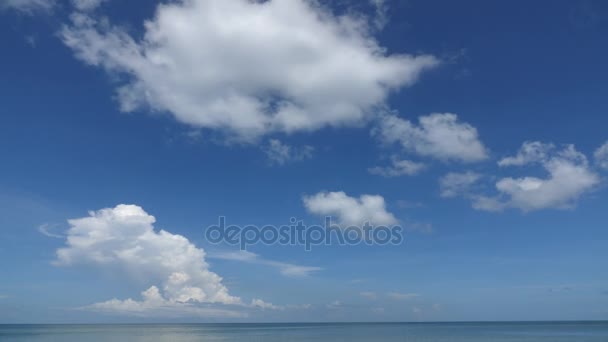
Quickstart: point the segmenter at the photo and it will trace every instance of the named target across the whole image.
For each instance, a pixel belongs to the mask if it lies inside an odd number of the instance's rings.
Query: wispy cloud
[[[265,259],[254,253],[247,251],[240,250],[238,251],[215,251],[209,253],[208,257],[212,259],[218,259],[249,263],[269,266],[277,268],[282,275],[296,277],[305,277],[310,275],[315,272],[321,271],[322,267],[310,266],[305,266],[282,262]]]

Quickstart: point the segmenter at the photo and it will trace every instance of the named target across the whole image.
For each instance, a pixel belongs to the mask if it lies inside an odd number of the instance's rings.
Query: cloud
[[[95,9],[101,5],[101,3],[105,2],[107,0],[72,0],[72,3],[76,9],[80,10],[81,11],[90,11]]]
[[[406,175],[415,175],[419,173],[426,168],[426,164],[408,160],[400,159],[394,155],[391,159],[391,165],[384,167],[377,167],[369,168],[368,171],[371,174],[377,175],[385,177],[396,177]]]
[[[354,226],[361,226],[368,222],[373,225],[393,225],[398,223],[397,219],[391,213],[386,210],[385,202],[383,197],[379,195],[362,195],[358,198],[352,197],[343,192],[321,192],[311,196],[304,196],[303,200],[306,208],[310,213],[316,214],[322,216],[333,216],[338,220],[338,224],[343,227]]]
[[[463,196],[469,194],[473,185],[480,180],[482,176],[474,172],[468,171],[463,173],[449,173],[442,177],[439,181],[440,189],[441,193],[441,197],[450,198],[459,196]]]
[[[322,267],[304,266],[270,260],[264,259],[258,255],[248,251],[240,250],[235,252],[214,252],[209,255],[209,258],[235,261],[265,265],[278,268],[282,275],[296,277],[304,277],[308,276],[312,273],[322,270]]]
[[[420,297],[420,295],[415,293],[403,293],[395,292],[391,292],[387,294],[388,297],[395,300],[409,300],[415,298]]]
[[[56,266],[67,266],[80,264],[119,271],[134,278],[160,282],[162,287],[153,286],[142,293],[143,301],[136,301],[129,299],[122,301],[116,299],[106,302],[92,305],[91,308],[109,311],[117,311],[122,310],[126,313],[136,313],[147,309],[176,311],[179,307],[188,312],[203,312],[201,307],[192,308],[196,304],[241,304],[241,299],[230,295],[227,288],[222,284],[222,278],[209,270],[204,250],[195,246],[187,238],[162,230],[156,231],[153,225],[155,218],[147,213],[140,206],[120,204],[114,208],[108,208],[90,212],[87,217],[68,220],[70,227],[67,232],[66,246],[57,250]]]
[[[49,230],[54,226],[52,226],[48,224],[44,224],[38,227],[38,231],[42,234],[48,237],[57,238],[65,238],[65,236],[63,235],[54,233]]]
[[[24,13],[29,14],[33,14],[37,12],[47,12],[51,10],[56,4],[54,0],[3,0],[0,3],[0,9],[12,9]]]
[[[274,310],[284,310],[284,307],[275,305],[271,303],[264,302],[263,300],[259,299],[253,299],[251,302],[251,307],[258,308],[265,310],[265,309]]]
[[[271,139],[268,145],[264,148],[264,152],[265,152],[269,160],[274,164],[283,165],[289,162],[295,161],[299,161],[307,159],[311,159],[314,149],[312,146],[305,146],[298,148],[285,144],[280,141],[276,139]]]
[[[594,154],[595,164],[596,162],[597,166],[605,170],[608,170],[608,141],[605,143],[596,150]]]
[[[373,300],[377,299],[377,294],[375,292],[363,291],[365,292],[360,292],[360,295],[365,298]]]
[[[209,305],[204,306],[198,303],[187,303],[171,301],[164,298],[156,286],[153,286],[142,292],[142,300],[138,301],[131,299],[122,300],[114,299],[94,304],[81,308],[86,310],[113,314],[127,315],[141,317],[182,317],[186,316],[213,317],[232,318],[247,317],[247,314],[238,310],[232,310]]]
[[[515,156],[509,157],[504,158],[498,162],[498,165],[502,167],[507,166],[520,166],[532,163],[539,162],[546,160],[549,154],[556,147],[552,144],[546,144],[539,142],[524,142],[522,146],[518,152]]]
[[[459,122],[457,115],[449,113],[436,113],[420,117],[417,125],[391,114],[383,115],[373,133],[385,143],[390,144],[398,143],[405,151],[423,156],[445,161],[476,162],[488,158],[488,151],[479,139],[476,128],[467,123]]]
[[[388,13],[389,8],[388,3],[387,5],[388,0],[369,0],[372,6],[374,7],[375,11],[374,24],[377,29],[381,29],[385,27],[389,20]]]
[[[561,150],[555,151],[552,145],[535,142],[525,142],[516,156],[503,159],[498,164],[503,166],[515,165],[539,164],[549,174],[545,179],[531,176],[516,178],[508,177],[498,180],[495,185],[499,193],[499,196],[479,196],[474,199],[473,206],[478,209],[492,211],[499,211],[508,208],[516,208],[526,212],[531,211],[551,208],[558,209],[572,208],[582,195],[595,189],[600,184],[600,178],[589,166],[586,156],[575,149],[574,145],[567,145]]]
[[[384,105],[390,91],[414,84],[422,72],[437,65],[439,60],[429,55],[388,54],[371,35],[367,24],[358,16],[337,16],[317,2],[301,0],[263,1],[235,0],[192,0],[165,3],[158,6],[155,17],[146,21],[143,38],[136,39],[120,28],[84,14],[74,14],[70,25],[65,26],[61,32],[62,41],[85,63],[122,76],[123,83],[117,88],[117,98],[123,111],[130,112],[142,109],[170,113],[177,121],[196,127],[220,130],[242,140],[250,141],[269,132],[286,132],[309,131],[327,127],[362,125],[374,114],[376,108]]]

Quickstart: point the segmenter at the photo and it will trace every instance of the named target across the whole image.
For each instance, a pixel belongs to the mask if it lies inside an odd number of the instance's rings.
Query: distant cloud
[[[391,159],[391,165],[384,167],[377,167],[369,168],[368,171],[371,174],[377,175],[385,177],[395,177],[407,175],[415,175],[419,173],[427,167],[424,163],[416,162],[410,160],[400,159],[394,155]]]
[[[48,237],[57,238],[65,238],[65,235],[63,235],[51,232],[51,230],[54,226],[48,224],[44,224],[38,227],[38,231],[42,234]]]
[[[311,146],[295,147],[285,144],[280,141],[276,139],[271,139],[266,147],[263,149],[267,156],[270,162],[280,165],[295,161],[301,161],[307,159],[311,159],[313,154],[314,148]]]
[[[501,159],[497,164],[502,167],[509,166],[521,166],[532,163],[541,162],[547,159],[550,152],[554,150],[555,146],[552,144],[547,144],[539,142],[524,142],[517,154],[514,156]]]
[[[386,210],[385,202],[383,197],[379,195],[362,195],[358,198],[348,196],[345,192],[321,192],[311,196],[304,196],[303,200],[306,208],[309,212],[321,216],[334,216],[343,229],[349,226],[361,226],[367,222],[373,225],[393,225],[398,223],[397,219],[391,213]]]
[[[100,6],[102,2],[108,1],[106,0],[72,0],[72,4],[79,10],[84,11],[90,11],[95,9]]]
[[[390,91],[414,84],[422,72],[436,66],[439,60],[431,55],[388,54],[371,33],[367,23],[358,15],[336,15],[319,3],[302,0],[261,1],[238,0],[193,0],[164,3],[158,6],[154,17],[146,22],[143,38],[137,39],[121,28],[100,17],[80,13],[72,15],[72,22],[60,31],[61,39],[84,63],[104,69],[109,73],[122,75],[124,83],[117,88],[117,98],[122,111],[146,110],[169,113],[178,121],[195,127],[219,130],[241,141],[254,141],[258,137],[271,132],[310,132],[324,127],[361,126],[374,116],[378,107],[384,106]]]
[[[450,198],[460,196],[464,196],[470,194],[471,189],[474,184],[480,180],[482,176],[480,174],[473,172],[470,171],[462,173],[449,173],[442,177],[439,181],[440,188],[441,192],[441,196],[445,198]]]
[[[219,307],[210,308],[208,304],[224,304],[243,305],[240,298],[230,295],[227,288],[222,284],[222,278],[210,270],[205,260],[204,249],[198,248],[185,237],[162,230],[156,231],[153,225],[155,218],[136,205],[119,205],[113,208],[108,208],[90,212],[86,217],[68,220],[70,227],[66,234],[66,246],[58,249],[55,264],[59,266],[67,266],[81,264],[108,269],[141,279],[157,279],[162,281],[162,291],[155,285],[142,292],[142,301],[130,299],[122,300],[115,299],[91,305],[88,309],[134,315],[171,315],[184,314],[232,316],[241,314]]]
[[[407,120],[392,114],[384,115],[373,132],[382,142],[389,144],[398,143],[407,152],[444,161],[475,162],[487,159],[488,155],[487,149],[479,139],[476,128],[467,123],[460,122],[456,114],[446,113],[436,113],[420,117],[418,124],[414,124]]]
[[[595,164],[596,162],[597,166],[605,170],[608,170],[608,141],[605,143],[596,150],[594,154]]]
[[[389,298],[397,300],[408,300],[420,297],[420,295],[416,293],[403,293],[395,292],[391,292],[386,295],[389,297]]]
[[[490,195],[480,192],[458,191],[446,186],[443,193],[444,197],[462,196],[471,200],[475,209],[487,211],[500,211],[510,208],[520,209],[525,212],[546,209],[565,209],[574,207],[581,196],[594,190],[600,185],[600,177],[589,165],[587,157],[576,149],[573,145],[567,145],[561,149],[557,149],[553,144],[547,144],[539,142],[525,142],[515,156],[503,158],[498,162],[498,166],[528,166],[539,165],[548,175],[544,178],[531,176],[519,177],[505,177],[498,180],[494,185],[499,194]],[[476,178],[471,176],[468,180],[463,177],[463,185]]]
[[[0,3],[0,9],[11,9],[27,14],[33,14],[39,12],[47,12],[51,10],[57,3],[53,0],[2,0]]]
[[[374,300],[377,299],[377,294],[375,292],[363,291],[365,292],[360,292],[360,296],[364,297],[368,299]]]
[[[282,275],[294,277],[304,277],[308,276],[312,273],[322,270],[322,267],[309,266],[305,266],[282,262],[265,259],[254,253],[248,251],[240,250],[239,251],[229,252],[216,252],[210,253],[209,258],[227,260],[256,264],[265,265],[278,268]]]

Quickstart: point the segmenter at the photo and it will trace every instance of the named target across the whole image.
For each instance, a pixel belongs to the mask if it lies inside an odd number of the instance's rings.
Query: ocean
[[[106,341],[126,341],[135,342],[142,341],[161,342],[222,341],[367,341],[452,342],[499,342],[566,341],[589,342],[608,342],[608,322],[510,322],[508,323],[321,323],[267,324],[167,324],[117,325],[0,325],[0,341],[64,342],[81,341],[93,342]]]

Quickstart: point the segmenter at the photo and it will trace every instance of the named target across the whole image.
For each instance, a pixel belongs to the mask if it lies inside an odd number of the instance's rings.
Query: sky
[[[427,1],[185,0],[181,1],[51,0],[1,0],[0,5],[0,230],[0,323],[227,322],[590,320],[608,320],[608,252],[607,209],[608,141],[607,65],[608,3],[601,1]],[[403,239],[399,244],[320,245],[308,250],[301,244],[255,243],[242,250],[228,243],[212,243],[204,233],[222,217],[233,225],[290,225],[292,219],[319,226],[328,217],[341,226],[370,224],[402,227]]]

